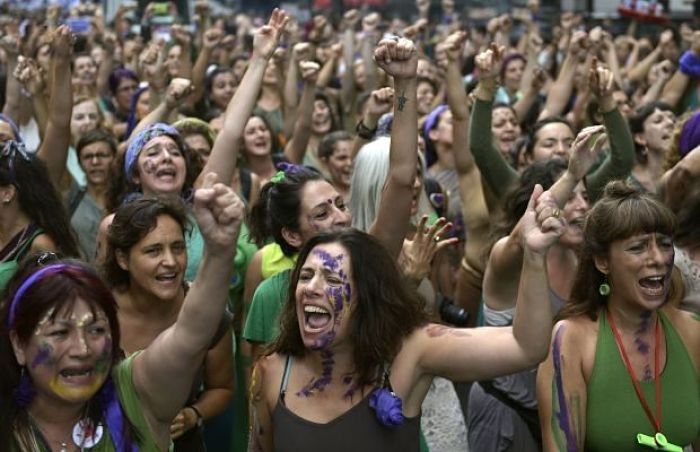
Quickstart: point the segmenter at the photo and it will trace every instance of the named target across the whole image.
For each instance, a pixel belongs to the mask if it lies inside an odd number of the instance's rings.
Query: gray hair
[[[376,139],[364,145],[357,155],[353,164],[354,167],[350,187],[350,196],[349,207],[352,214],[352,227],[367,232],[376,219],[382,195],[389,171],[390,157],[390,138],[385,136]],[[425,190],[420,191],[418,206],[418,212],[411,221],[414,225],[422,215],[430,213],[430,206]],[[425,175],[425,163],[423,155],[419,152],[419,163],[423,169]]]

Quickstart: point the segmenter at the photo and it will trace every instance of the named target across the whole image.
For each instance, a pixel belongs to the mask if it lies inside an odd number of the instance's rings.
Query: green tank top
[[[132,367],[134,359],[140,352],[137,352],[118,363],[112,371],[112,375],[123,412],[129,420],[140,440],[138,444],[138,448],[139,452],[159,452],[158,446],[152,434],[145,418],[143,412],[132,378]],[[114,444],[109,433],[106,429],[98,443],[92,447],[84,447],[83,450],[93,452],[117,452]],[[35,440],[33,449],[37,452],[49,452],[41,442]],[[9,449],[13,452],[18,452],[16,445],[11,445]],[[172,452],[172,442],[169,449]]]
[[[637,396],[605,315],[601,313],[593,371],[587,386],[587,402],[585,451],[647,451],[651,449],[637,445],[636,434],[641,433],[652,436],[656,433]],[[661,431],[671,443],[682,446],[692,443],[700,432],[700,380],[689,355],[681,339],[664,313],[659,311],[662,328],[665,336],[667,357],[665,366],[661,374],[662,416]],[[638,382],[652,411],[656,413],[654,380]]]

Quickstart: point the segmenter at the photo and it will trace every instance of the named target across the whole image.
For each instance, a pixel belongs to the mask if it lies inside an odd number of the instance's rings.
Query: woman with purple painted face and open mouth
[[[471,381],[521,370],[540,362],[546,352],[552,313],[548,297],[544,258],[546,251],[564,231],[565,221],[555,214],[556,204],[552,195],[538,186],[533,193],[523,223],[524,260],[515,321],[512,327],[464,329],[429,323],[421,302],[414,292],[406,289],[393,258],[376,238],[355,229],[346,229],[319,234],[309,240],[301,250],[290,280],[290,295],[280,315],[281,334],[257,363],[251,378],[252,425],[249,450],[278,451],[362,450],[371,451],[419,451],[420,409],[435,376],[461,381]]]

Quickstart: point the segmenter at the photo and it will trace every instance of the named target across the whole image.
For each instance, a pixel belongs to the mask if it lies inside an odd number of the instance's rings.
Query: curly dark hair
[[[301,269],[312,250],[319,245],[337,243],[344,247],[350,256],[351,272],[353,276],[355,304],[351,312],[349,337],[355,342],[353,352],[358,388],[376,383],[378,372],[385,364],[391,363],[401,347],[402,341],[417,328],[427,323],[428,319],[421,300],[414,292],[406,289],[397,265],[380,242],[373,236],[352,228],[346,229],[318,234],[307,242],[301,251],[290,278],[288,298],[280,315],[281,332],[278,338],[267,350],[267,354],[278,353],[295,356],[304,356],[307,352],[301,337],[297,316],[295,292]]]
[[[603,197],[599,199],[589,212],[584,227],[584,241],[580,252],[578,269],[570,297],[558,315],[559,320],[584,314],[592,320],[596,320],[600,308],[607,304],[607,298],[599,293],[599,286],[604,280],[604,276],[595,266],[595,258],[607,255],[612,243],[642,233],[662,233],[673,237],[676,227],[676,219],[673,213],[659,200],[653,195],[639,191],[628,183],[623,181],[611,181],[605,188]]]
[[[101,267],[101,271],[104,281],[112,288],[122,289],[129,286],[130,274],[119,265],[117,259],[117,253],[128,254],[132,247],[156,227],[158,218],[163,215],[171,217],[180,225],[184,236],[190,227],[185,208],[182,202],[177,200],[144,197],[125,204],[118,208],[108,230],[106,255]]]

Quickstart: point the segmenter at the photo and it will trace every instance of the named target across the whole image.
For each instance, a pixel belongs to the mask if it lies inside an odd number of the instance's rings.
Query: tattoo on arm
[[[398,109],[399,111],[403,111],[408,100],[409,99],[405,96],[405,92],[402,92],[400,96],[397,98],[398,104]]]

